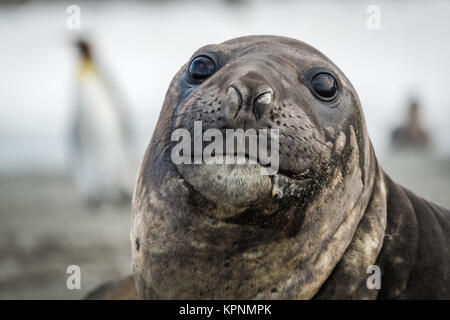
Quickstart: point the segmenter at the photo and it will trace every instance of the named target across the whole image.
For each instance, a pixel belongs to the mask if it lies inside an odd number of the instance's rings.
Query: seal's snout
[[[257,121],[265,118],[271,107],[273,99],[273,90],[266,80],[259,74],[255,72],[250,72],[236,80],[232,81],[227,92],[227,103],[228,107],[225,112],[229,122],[234,127],[254,127]]]

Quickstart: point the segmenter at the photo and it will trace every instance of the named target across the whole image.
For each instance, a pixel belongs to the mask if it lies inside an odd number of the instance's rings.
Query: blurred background
[[[271,34],[292,37],[306,42],[324,53],[343,70],[359,93],[373,145],[383,168],[398,182],[422,196],[443,206],[450,207],[450,91],[448,87],[450,83],[450,1],[259,1],[255,0],[179,1],[56,1],[0,1],[0,299],[79,299],[104,281],[118,279],[130,273],[130,197],[140,161],[154,129],[170,80],[196,49],[206,44],[217,43],[242,35]],[[69,290],[66,285],[68,265],[78,265],[81,270],[81,289]]]

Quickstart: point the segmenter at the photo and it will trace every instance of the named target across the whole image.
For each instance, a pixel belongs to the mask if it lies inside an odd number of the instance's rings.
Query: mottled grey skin
[[[193,57],[200,53],[210,55],[216,61],[217,71],[200,85],[190,84],[185,65],[176,75],[169,88],[153,137],[144,157],[134,195],[131,239],[132,243],[133,271],[139,297],[146,299],[363,299],[450,298],[449,259],[450,212],[426,201],[391,181],[378,164],[369,139],[359,99],[348,79],[328,58],[308,45],[293,39],[270,36],[253,36],[231,40],[221,44],[202,47]],[[175,166],[171,160],[171,133],[176,128],[185,128],[192,131],[194,120],[203,120],[203,130],[210,128],[277,128],[280,133],[280,170],[274,177],[262,176],[251,165],[209,167],[205,165]],[[313,71],[321,69],[331,72],[339,82],[339,97],[331,103],[319,101],[309,89],[309,78]],[[368,265],[378,264],[382,273],[381,290],[369,290],[366,285]],[[270,89],[274,96],[270,104],[265,106],[255,105],[255,97]],[[241,97],[236,96],[233,86],[239,89]],[[257,118],[252,111],[252,107],[259,110]]]

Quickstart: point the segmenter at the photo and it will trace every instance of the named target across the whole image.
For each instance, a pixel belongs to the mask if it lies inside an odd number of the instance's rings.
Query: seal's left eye
[[[311,86],[314,93],[318,98],[325,101],[329,101],[335,98],[338,90],[337,80],[331,74],[324,72],[322,72],[317,74],[312,78],[311,82]]]
[[[201,56],[194,58],[190,64],[189,69],[189,76],[195,81],[202,81],[209,77],[210,76],[215,72],[215,65],[213,61],[209,58],[205,56]]]

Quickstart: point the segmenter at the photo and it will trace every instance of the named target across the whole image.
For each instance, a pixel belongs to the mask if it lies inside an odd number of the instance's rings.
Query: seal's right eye
[[[191,79],[197,82],[199,82],[203,81],[214,73],[216,68],[214,62],[209,58],[205,56],[198,56],[192,60],[189,66],[189,75]]]

